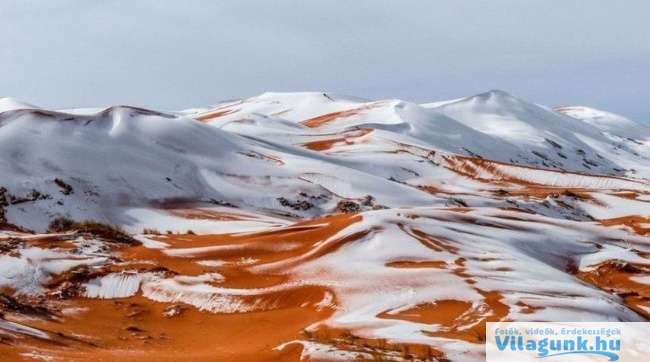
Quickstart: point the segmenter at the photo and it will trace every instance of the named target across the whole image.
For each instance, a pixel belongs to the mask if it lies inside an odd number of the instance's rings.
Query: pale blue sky
[[[63,0],[56,1],[0,0],[0,94],[49,107],[98,106],[113,104],[132,104],[161,109],[178,109],[213,104],[223,99],[250,96],[266,91],[322,90],[371,98],[393,97],[419,102],[460,97],[495,88],[503,89],[529,100],[549,105],[576,104],[590,105],[619,113],[635,119],[650,121],[650,0],[552,0],[342,1],[191,1],[115,1]]]

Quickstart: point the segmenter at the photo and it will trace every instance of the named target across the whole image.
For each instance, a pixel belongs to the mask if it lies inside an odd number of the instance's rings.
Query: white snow
[[[481,361],[482,345],[428,335],[444,327],[437,324],[378,317],[384,312],[394,316],[417,306],[447,300],[468,302],[474,324],[491,312],[483,294],[498,291],[499,301],[511,307],[504,318],[521,321],[546,320],[641,320],[640,316],[623,305],[618,296],[590,287],[566,271],[571,267],[590,272],[602,262],[649,264],[650,240],[625,229],[605,227],[585,220],[637,215],[650,217],[650,135],[646,126],[617,115],[584,107],[549,108],[528,102],[501,91],[491,91],[470,97],[420,105],[396,99],[370,100],[317,92],[267,93],[251,98],[220,103],[214,107],[166,113],[123,106],[99,109],[45,110],[12,99],[0,98],[0,186],[7,189],[6,217],[8,222],[42,233],[55,216],[117,224],[133,234],[150,252],[183,259],[195,268],[211,271],[237,266],[253,273],[287,275],[288,281],[266,288],[230,288],[224,271],[190,275],[128,271],[111,273],[84,283],[85,297],[112,299],[141,295],[154,301],[187,304],[213,313],[244,313],[278,308],[278,300],[267,295],[303,286],[321,286],[327,291],[314,308],[333,308],[333,315],[323,322],[330,327],[350,329],[359,336],[434,345],[456,361]],[[81,265],[100,268],[111,260],[101,240],[70,239],[76,250],[19,245],[9,253],[0,253],[0,287],[14,290],[17,294],[42,295],[51,277]],[[361,219],[305,251],[301,243],[286,241],[192,246],[191,238],[143,235],[144,228],[179,233],[252,235],[262,230],[293,231],[293,222],[336,212],[340,201],[354,201],[361,210]],[[542,200],[513,194],[530,186],[585,189],[591,199],[549,196]],[[348,360],[365,354],[334,350],[314,342],[294,341],[303,344],[305,357]],[[263,258],[220,259],[219,252],[243,251],[293,251],[292,256],[265,262]],[[42,332],[0,319],[0,329],[47,338]],[[43,241],[47,236],[2,231],[0,240]],[[399,261],[437,261],[441,267],[400,268],[389,265]],[[304,122],[320,115],[330,120],[315,127]],[[636,192],[637,200],[615,195],[617,191]],[[476,176],[461,168],[481,158],[484,162],[470,165]],[[648,276],[635,276],[632,280],[650,285]],[[332,143],[314,151],[314,142]],[[526,312],[519,302],[538,308]],[[113,264],[132,267],[129,261]],[[60,182],[72,186],[70,193]]]
[[[11,288],[21,294],[34,295],[39,294],[42,290],[42,284],[48,281],[51,276],[68,270],[81,265],[101,265],[108,259],[105,257],[88,257],[34,247],[18,249],[18,255],[14,256],[4,255],[0,255],[0,288]]]
[[[27,326],[17,323],[0,319],[0,330],[3,330],[15,333],[20,334],[26,335],[42,339],[49,340],[50,336],[46,333],[40,330]]]
[[[14,98],[8,97],[0,97],[0,113],[5,112],[23,109],[38,109],[40,108],[31,104],[20,101]]]
[[[633,277],[630,279],[638,283],[650,285],[650,275],[648,276],[637,277]]]
[[[580,270],[590,270],[602,263],[606,261],[616,261],[650,265],[650,260],[642,257],[632,250],[632,249],[620,246],[612,245],[605,245],[602,249],[594,253],[585,255],[580,258],[579,267]]]
[[[559,112],[583,121],[602,130],[627,137],[646,139],[650,138],[650,126],[629,119],[620,115],[592,108],[584,106],[565,106],[554,109]]]
[[[591,195],[597,202],[582,202],[581,205],[589,214],[598,219],[605,219],[636,215],[641,216],[650,217],[650,202],[644,201],[632,200],[605,193],[595,193]]]
[[[124,298],[132,296],[138,292],[143,276],[137,273],[124,273],[113,273],[90,281],[84,285],[85,290],[84,296],[91,298],[111,299],[116,298]]]

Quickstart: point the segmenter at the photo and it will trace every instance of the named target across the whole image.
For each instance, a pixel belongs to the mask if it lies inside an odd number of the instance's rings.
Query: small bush
[[[190,235],[196,235],[194,231],[192,230],[187,230],[187,234]]]
[[[116,226],[104,224],[96,222],[90,221],[84,221],[84,222],[77,224],[74,229],[79,231],[88,233],[114,241],[127,244],[138,244],[140,243],[120,228]]]
[[[73,220],[64,217],[60,217],[53,220],[50,224],[48,230],[51,232],[58,232],[75,231],[83,233],[87,233],[95,236],[115,242],[134,245],[139,244],[139,242],[117,226],[109,225],[93,221],[74,222]]]
[[[338,212],[347,213],[356,213],[361,212],[361,208],[359,204],[355,202],[347,200],[342,200],[337,203],[336,209]]]
[[[161,235],[161,232],[158,230],[154,228],[144,228],[143,230],[143,234],[154,235]]]
[[[68,231],[72,229],[75,224],[76,223],[72,220],[68,218],[62,217],[58,217],[51,221],[48,228],[48,231],[53,233],[62,232]]]
[[[314,205],[311,203],[304,200],[299,200],[294,202],[283,197],[280,197],[276,199],[280,202],[281,205],[285,207],[289,207],[295,210],[307,210],[311,209]]]
[[[55,184],[61,188],[61,193],[65,195],[69,195],[73,193],[73,187],[62,180],[58,178],[55,178],[54,181]]]

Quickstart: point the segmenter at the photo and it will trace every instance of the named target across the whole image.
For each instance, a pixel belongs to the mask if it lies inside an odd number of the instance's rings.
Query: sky
[[[56,1],[0,0],[0,96],[10,96],[45,107],[60,108],[129,104],[163,110],[174,110],[211,105],[227,99],[253,96],[266,91],[324,91],[375,99],[398,98],[419,103],[467,96],[500,88],[524,99],[551,106],[564,105],[587,105],[619,113],[637,120],[650,122],[650,1],[572,0],[409,0],[233,1],[61,0]]]

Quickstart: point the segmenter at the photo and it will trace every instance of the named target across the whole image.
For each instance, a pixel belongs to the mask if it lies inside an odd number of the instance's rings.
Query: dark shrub
[[[57,217],[50,222],[48,229],[48,231],[53,233],[62,232],[68,231],[72,229],[75,224],[76,223],[72,220],[68,218],[62,217]]]
[[[55,219],[51,222],[48,230],[51,232],[56,232],[75,231],[83,233],[87,233],[100,238],[115,242],[133,245],[139,244],[140,243],[120,228],[115,226],[92,221],[75,222],[67,218],[60,217]]]
[[[347,213],[357,213],[361,211],[361,208],[359,204],[355,202],[347,200],[342,200],[340,201],[339,201],[336,208],[338,212]]]

